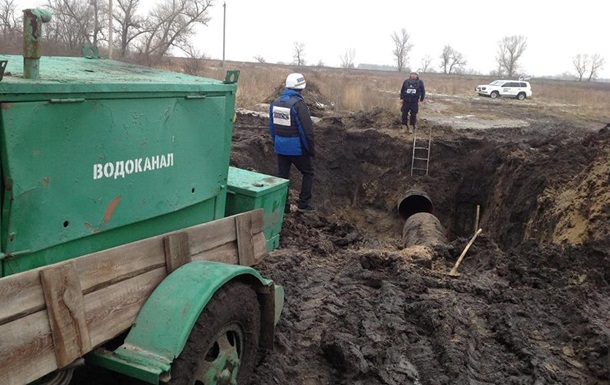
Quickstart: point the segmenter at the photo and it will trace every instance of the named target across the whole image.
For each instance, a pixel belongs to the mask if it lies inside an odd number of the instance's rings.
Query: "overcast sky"
[[[578,54],[600,54],[607,61],[600,77],[610,78],[610,46],[607,20],[610,8],[610,4],[602,0],[581,0],[577,2],[532,0],[425,0],[421,1],[379,0],[369,2],[348,0],[310,0],[298,1],[276,0],[216,0],[210,9],[211,23],[198,29],[197,45],[201,52],[214,59],[223,59],[223,3],[226,3],[226,30],[225,59],[240,61],[255,61],[254,57],[261,57],[270,63],[292,63],[295,42],[304,43],[306,64],[316,65],[320,62],[330,66],[340,66],[342,56],[350,49],[355,49],[355,63],[394,65],[392,33],[405,28],[410,35],[413,48],[408,59],[409,67],[420,68],[422,58],[427,55],[433,58],[433,66],[438,70],[441,51],[447,44],[463,54],[467,62],[467,68],[486,75],[496,68],[495,59],[499,40],[506,36],[521,35],[527,37],[527,47],[519,63],[523,72],[533,76],[556,75],[566,72],[575,73],[572,58]],[[36,0],[19,0],[27,7],[41,3]],[[155,0],[140,0],[142,8],[148,8]]]

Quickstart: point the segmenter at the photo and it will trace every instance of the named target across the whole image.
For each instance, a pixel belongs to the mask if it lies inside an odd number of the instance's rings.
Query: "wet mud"
[[[256,268],[285,288],[286,303],[276,331],[274,350],[266,353],[255,370],[250,384],[276,385],[348,384],[352,385],[529,384],[535,385],[570,384],[610,385],[610,129],[557,119],[528,108],[519,109],[506,112],[528,125],[469,129],[423,118],[417,130],[433,130],[429,175],[411,174],[413,135],[400,129],[396,111],[377,110],[367,113],[322,116],[315,127],[317,150],[313,204],[319,209],[314,213],[301,214],[294,210],[285,216],[280,245]],[[277,171],[266,119],[247,112],[236,117],[231,165],[272,175]],[[426,192],[433,204],[433,214],[441,225],[407,243],[404,238],[405,219],[397,212],[397,203],[411,188]],[[476,229],[476,206],[480,207],[479,227],[483,229],[459,266],[459,278],[447,275]],[[299,191],[299,175],[293,170],[289,196],[294,204]],[[433,232],[442,232],[442,246],[430,241]],[[126,383],[114,377],[106,383]]]

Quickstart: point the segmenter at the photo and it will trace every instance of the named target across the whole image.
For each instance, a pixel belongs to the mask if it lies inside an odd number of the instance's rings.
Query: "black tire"
[[[207,385],[214,384],[223,385],[246,384],[255,364],[260,330],[260,310],[256,294],[250,286],[240,282],[234,282],[226,285],[217,291],[203,311],[193,328],[184,349],[172,365],[170,385]],[[230,359],[236,355],[239,359]]]
[[[499,97],[499,93],[497,91],[493,91],[490,95],[490,97],[494,99]]]
[[[517,97],[518,100],[522,100],[526,99],[526,94],[522,92],[518,94]]]
[[[74,368],[66,368],[68,369],[59,370],[49,374],[40,379],[39,385],[69,385],[73,377]]]

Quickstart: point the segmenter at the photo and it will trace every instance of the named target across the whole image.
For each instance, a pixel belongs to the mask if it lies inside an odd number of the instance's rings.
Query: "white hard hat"
[[[292,73],[287,76],[286,81],[286,88],[301,90],[305,88],[306,87],[306,83],[305,79],[303,75],[299,73]]]

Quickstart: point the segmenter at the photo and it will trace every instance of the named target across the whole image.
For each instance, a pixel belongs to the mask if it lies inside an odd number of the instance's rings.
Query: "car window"
[[[519,86],[523,88],[526,88],[527,87],[527,83],[523,82],[521,82]]]
[[[503,82],[499,80],[495,80],[497,81],[493,81],[493,82],[489,84],[491,85],[498,86],[502,86]]]

